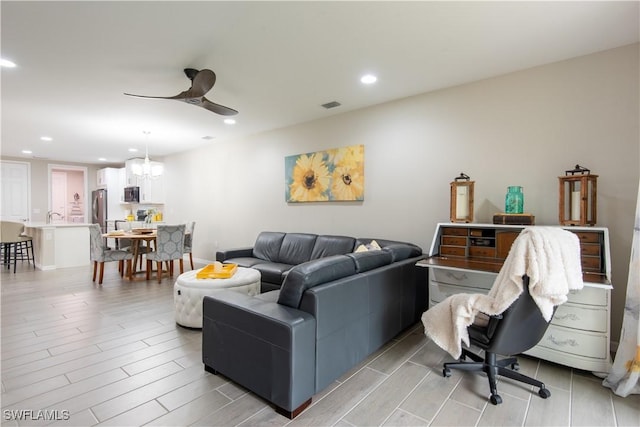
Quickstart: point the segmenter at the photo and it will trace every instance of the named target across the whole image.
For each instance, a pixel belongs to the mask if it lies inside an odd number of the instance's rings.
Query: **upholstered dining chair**
[[[132,269],[131,263],[133,258],[133,254],[125,250],[112,250],[107,247],[98,224],[92,224],[89,226],[90,236],[90,258],[93,263],[93,279],[94,283],[96,279],[98,264],[100,268],[99,283],[102,285],[104,273],[104,262],[119,261],[119,271],[122,278],[124,275],[124,261],[127,261],[126,268],[128,278],[131,279]]]
[[[186,231],[184,245],[184,254],[189,254],[190,265],[192,270],[194,269],[193,257],[192,256],[193,236],[195,225],[195,220],[186,225]]]
[[[168,271],[169,275],[173,276],[173,261],[179,259],[180,273],[184,272],[183,256],[184,252],[184,245],[186,225],[182,224],[179,225],[157,225],[157,234],[155,246],[155,250],[147,253],[146,278],[150,279],[153,261],[157,262],[157,271],[158,283],[161,283],[162,275],[162,262],[168,262],[169,266]]]
[[[132,247],[132,243],[131,239],[115,239],[115,248],[121,250],[125,250]],[[130,226],[131,222],[124,220],[114,220],[114,226],[115,230],[122,230],[129,231],[131,227]]]

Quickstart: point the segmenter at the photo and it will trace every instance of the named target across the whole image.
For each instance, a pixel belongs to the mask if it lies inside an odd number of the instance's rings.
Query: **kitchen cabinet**
[[[96,180],[98,189],[106,189],[110,174],[113,169],[114,168],[104,168],[98,170]]]
[[[537,345],[524,353],[546,360],[580,369],[598,372],[608,372],[611,366],[610,353],[610,337],[611,273],[608,229],[599,227],[561,227],[576,234],[580,241],[584,288],[578,291],[571,291],[567,302],[558,307],[546,333]],[[456,293],[488,293],[515,239],[524,227],[507,225],[438,223],[431,246],[428,259],[422,260],[417,265],[429,268],[429,307]]]
[[[135,175],[132,171],[137,167],[141,167],[144,163],[144,159],[128,159],[125,164],[125,186],[138,186],[140,189],[140,199],[139,203],[154,204],[164,204],[165,197],[164,188],[164,177],[162,174],[155,177],[143,177]],[[163,168],[163,163],[161,162],[150,161],[151,168]]]
[[[157,204],[164,204],[164,182],[162,174],[161,176],[153,178],[149,178],[143,179],[140,188],[140,203]]]

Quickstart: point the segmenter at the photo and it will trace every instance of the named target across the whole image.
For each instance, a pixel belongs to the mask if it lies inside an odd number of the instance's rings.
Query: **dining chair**
[[[133,254],[126,250],[115,250],[108,248],[102,235],[99,224],[92,224],[89,226],[90,236],[90,258],[93,263],[93,276],[92,280],[95,282],[96,278],[98,263],[100,267],[99,284],[102,284],[104,273],[104,262],[119,261],[119,269],[121,277],[124,277],[124,261],[127,261],[127,278],[132,279],[132,267],[131,263],[133,258]]]
[[[139,269],[143,269],[142,268],[143,261],[142,256],[151,250],[148,244],[144,241],[140,241],[134,242],[130,239],[118,238],[120,239],[115,239],[116,249],[128,250],[133,252],[134,245],[138,245],[135,251],[137,256],[133,261],[134,267],[137,263]],[[131,231],[131,222],[124,220],[115,220],[114,222],[115,230],[120,230]]]
[[[115,240],[115,248],[120,250],[124,250],[132,248],[132,243],[131,239],[124,239],[120,238]],[[114,227],[117,232],[117,230],[130,231],[131,228],[130,222],[125,220],[114,220]]]
[[[193,256],[192,257],[193,236],[195,225],[195,221],[191,221],[193,222],[188,223],[186,227],[186,231],[184,245],[184,254],[189,254],[190,265],[192,270],[194,269]]]
[[[150,279],[153,261],[157,262],[157,271],[158,283],[161,283],[162,275],[162,262],[168,262],[169,266],[168,270],[169,276],[173,275],[173,260],[179,259],[180,273],[184,272],[183,258],[186,224],[178,225],[158,225],[155,246],[155,250],[147,253],[146,278]]]

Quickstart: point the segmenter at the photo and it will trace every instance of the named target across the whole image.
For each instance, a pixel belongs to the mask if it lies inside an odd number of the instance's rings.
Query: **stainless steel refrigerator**
[[[107,189],[101,189],[92,191],[92,223],[99,224],[101,229],[102,233],[107,233]]]

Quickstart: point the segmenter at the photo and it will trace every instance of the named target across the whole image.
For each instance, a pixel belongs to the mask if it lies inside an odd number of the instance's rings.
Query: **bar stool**
[[[2,246],[3,258],[3,265],[7,266],[10,269],[13,262],[13,272],[16,273],[17,259],[24,260],[23,247],[27,253],[27,260],[29,260],[28,250],[28,246],[22,246],[27,244],[31,240],[31,257],[33,257],[33,245],[30,237],[24,236],[22,234],[24,227],[23,223],[8,221],[0,221],[0,242]]]
[[[30,263],[33,262],[33,266],[35,270],[35,261],[33,241],[32,237],[21,234],[20,237],[22,241],[18,242],[17,248],[20,255],[20,260],[23,261],[25,260]]]

